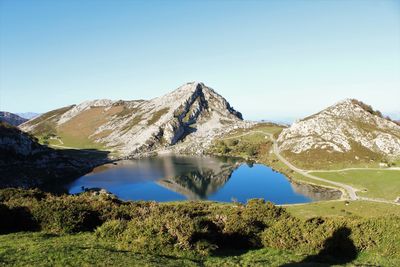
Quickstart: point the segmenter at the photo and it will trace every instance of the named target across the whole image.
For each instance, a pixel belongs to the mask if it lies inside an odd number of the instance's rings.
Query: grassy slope
[[[104,149],[103,145],[94,141],[90,136],[94,134],[98,127],[104,124],[108,121],[110,117],[122,111],[122,106],[116,106],[106,110],[101,107],[92,108],[88,110],[82,112],[57,128],[58,135],[61,139],[65,146],[72,147],[81,148],[85,148]]]
[[[18,265],[19,266],[280,266],[283,264],[293,262],[301,262],[306,256],[291,251],[267,248],[245,251],[228,251],[218,254],[204,257],[183,252],[179,255],[174,256],[158,254],[138,253],[121,249],[111,241],[108,242],[103,239],[96,238],[95,234],[89,232],[74,234],[63,234],[59,235],[33,232],[28,232],[24,233],[16,233],[4,235],[0,235],[0,266]],[[400,259],[381,256],[375,253],[361,252],[353,262],[348,266],[361,265],[398,266],[400,263]],[[315,262],[306,266],[318,266]]]
[[[93,233],[82,233],[71,235],[54,235],[42,233],[13,233],[15,234],[0,235],[0,265],[37,266],[280,266],[283,264],[293,262],[300,262],[307,256],[288,251],[267,248],[245,251],[228,251],[222,254],[204,257],[190,255],[183,253],[177,256],[160,255],[132,252],[119,249],[115,244],[103,240],[97,239]],[[361,252],[358,256],[349,266],[370,264],[373,263],[382,266],[398,266],[400,263],[400,259],[390,258],[364,252]],[[306,266],[318,266],[315,262]]]
[[[328,172],[319,172],[311,173],[317,176],[330,180],[345,183],[355,187],[362,191],[357,192],[358,195],[364,197],[377,198],[389,200],[393,201],[398,197],[400,197],[400,171],[394,170],[348,170],[350,171]]]
[[[72,235],[50,235],[42,233],[17,233],[0,236],[0,265],[39,266],[85,266],[89,265],[104,266],[197,266],[201,265],[210,266],[219,266],[223,265],[228,266],[278,266],[285,263],[293,261],[300,261],[302,256],[287,252],[274,249],[263,249],[245,252],[240,255],[223,255],[204,258],[191,257],[182,253],[182,256],[178,257],[137,253],[118,249],[112,242],[107,243],[96,238],[94,234],[88,233],[83,233]]]
[[[346,217],[353,216],[365,218],[377,217],[384,216],[395,215],[400,216],[400,205],[366,201],[359,200],[350,202],[346,201],[331,201],[317,202],[305,204],[293,205],[289,205],[285,206],[286,210],[296,217],[303,219],[308,219],[316,217]]]

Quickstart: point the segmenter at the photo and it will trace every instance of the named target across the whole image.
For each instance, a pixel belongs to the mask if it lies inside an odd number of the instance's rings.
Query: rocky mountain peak
[[[290,127],[282,131],[278,139],[278,143],[280,150],[289,153],[300,155],[304,153],[310,155],[316,151],[330,153],[352,153],[354,158],[360,158],[360,154],[366,157],[369,155],[373,158],[384,157],[396,157],[400,156],[400,126],[393,122],[384,118],[380,112],[375,110],[370,106],[362,102],[355,99],[345,99],[317,113],[295,123]]]
[[[190,82],[165,95],[150,100],[114,101],[105,99],[88,101],[75,105],[48,112],[21,126],[23,130],[31,132],[37,136],[44,135],[49,135],[53,140],[57,140],[64,145],[68,146],[62,138],[74,141],[79,138],[78,143],[82,143],[87,147],[93,147],[97,144],[117,150],[119,154],[126,157],[166,148],[190,139],[191,149],[196,149],[195,153],[202,153],[204,146],[210,145],[213,136],[232,129],[232,127],[243,127],[244,124],[241,113],[232,108],[226,99],[201,82]],[[194,145],[197,142],[199,146]]]
[[[349,119],[364,120],[370,120],[374,118],[371,115],[377,116],[383,118],[381,112],[374,110],[371,106],[366,104],[361,101],[354,99],[348,98],[337,103],[325,109],[316,115],[323,114],[330,116],[336,117],[339,119]]]

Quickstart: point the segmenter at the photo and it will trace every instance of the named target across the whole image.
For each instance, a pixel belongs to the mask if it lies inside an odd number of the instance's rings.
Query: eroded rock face
[[[212,89],[199,82],[192,82],[183,85],[171,93],[151,100],[119,101],[104,100],[87,101],[81,104],[50,112],[43,115],[33,121],[21,125],[21,129],[37,135],[51,133],[56,136],[61,135],[76,138],[85,138],[91,142],[98,143],[117,151],[121,157],[133,157],[148,152],[169,149],[175,149],[175,145],[179,144],[179,152],[202,153],[216,135],[222,134],[238,127],[248,127],[250,123],[243,122],[241,113],[233,109],[227,101]]]
[[[277,141],[281,151],[288,151],[295,154],[310,153],[315,150],[325,151],[329,153],[346,153],[350,151],[356,151],[360,149],[389,157],[400,157],[400,126],[395,123],[380,116],[378,112],[374,112],[370,107],[357,100],[351,99],[347,99],[336,104],[320,112],[309,117],[294,123],[292,126],[282,131]],[[369,109],[364,108],[369,107]]]

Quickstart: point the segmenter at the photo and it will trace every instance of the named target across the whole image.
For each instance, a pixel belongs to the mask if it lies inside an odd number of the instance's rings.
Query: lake
[[[198,200],[208,200],[226,202],[237,201],[243,203],[252,198],[262,198],[277,204],[307,203],[312,201],[339,198],[341,194],[336,191],[322,190],[318,187],[291,182],[283,175],[262,164],[247,164],[242,161],[233,158],[207,157],[184,157],[168,155],[134,160],[125,160],[110,164],[103,165],[96,168],[90,173],[83,176],[67,186],[69,193],[73,194],[81,192],[88,188],[103,188],[112,193],[123,200],[148,200],[161,201]]]

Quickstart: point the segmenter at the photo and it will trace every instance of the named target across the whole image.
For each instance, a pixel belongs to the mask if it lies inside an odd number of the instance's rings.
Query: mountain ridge
[[[372,109],[372,107],[354,99],[345,99],[317,113],[307,117],[294,123],[288,128],[283,130],[277,141],[280,150],[290,158],[299,159],[303,156],[303,161],[323,160],[324,157],[333,160],[334,156],[339,157],[347,156],[345,159],[351,162],[362,160],[368,161],[385,160],[393,158],[398,158],[400,155],[400,126],[394,122],[383,117],[381,113]]]
[[[29,120],[24,118],[16,114],[4,111],[0,111],[0,122],[5,122],[11,125],[16,126],[20,125],[25,122]]]
[[[190,82],[165,95],[149,100],[116,101],[105,99],[94,100],[48,112],[20,126],[21,129],[38,137],[47,136],[53,139],[58,139],[64,143],[74,137],[83,139],[80,141],[115,149],[123,157],[129,157],[161,149],[166,149],[178,143],[182,143],[189,136],[194,137],[191,142],[197,141],[196,151],[201,154],[208,143],[200,139],[209,139],[211,132],[213,136],[230,130],[234,127],[246,127],[241,113],[232,108],[227,100],[217,93],[211,88],[199,82]],[[184,149],[181,145],[181,151],[193,147],[188,145]]]

